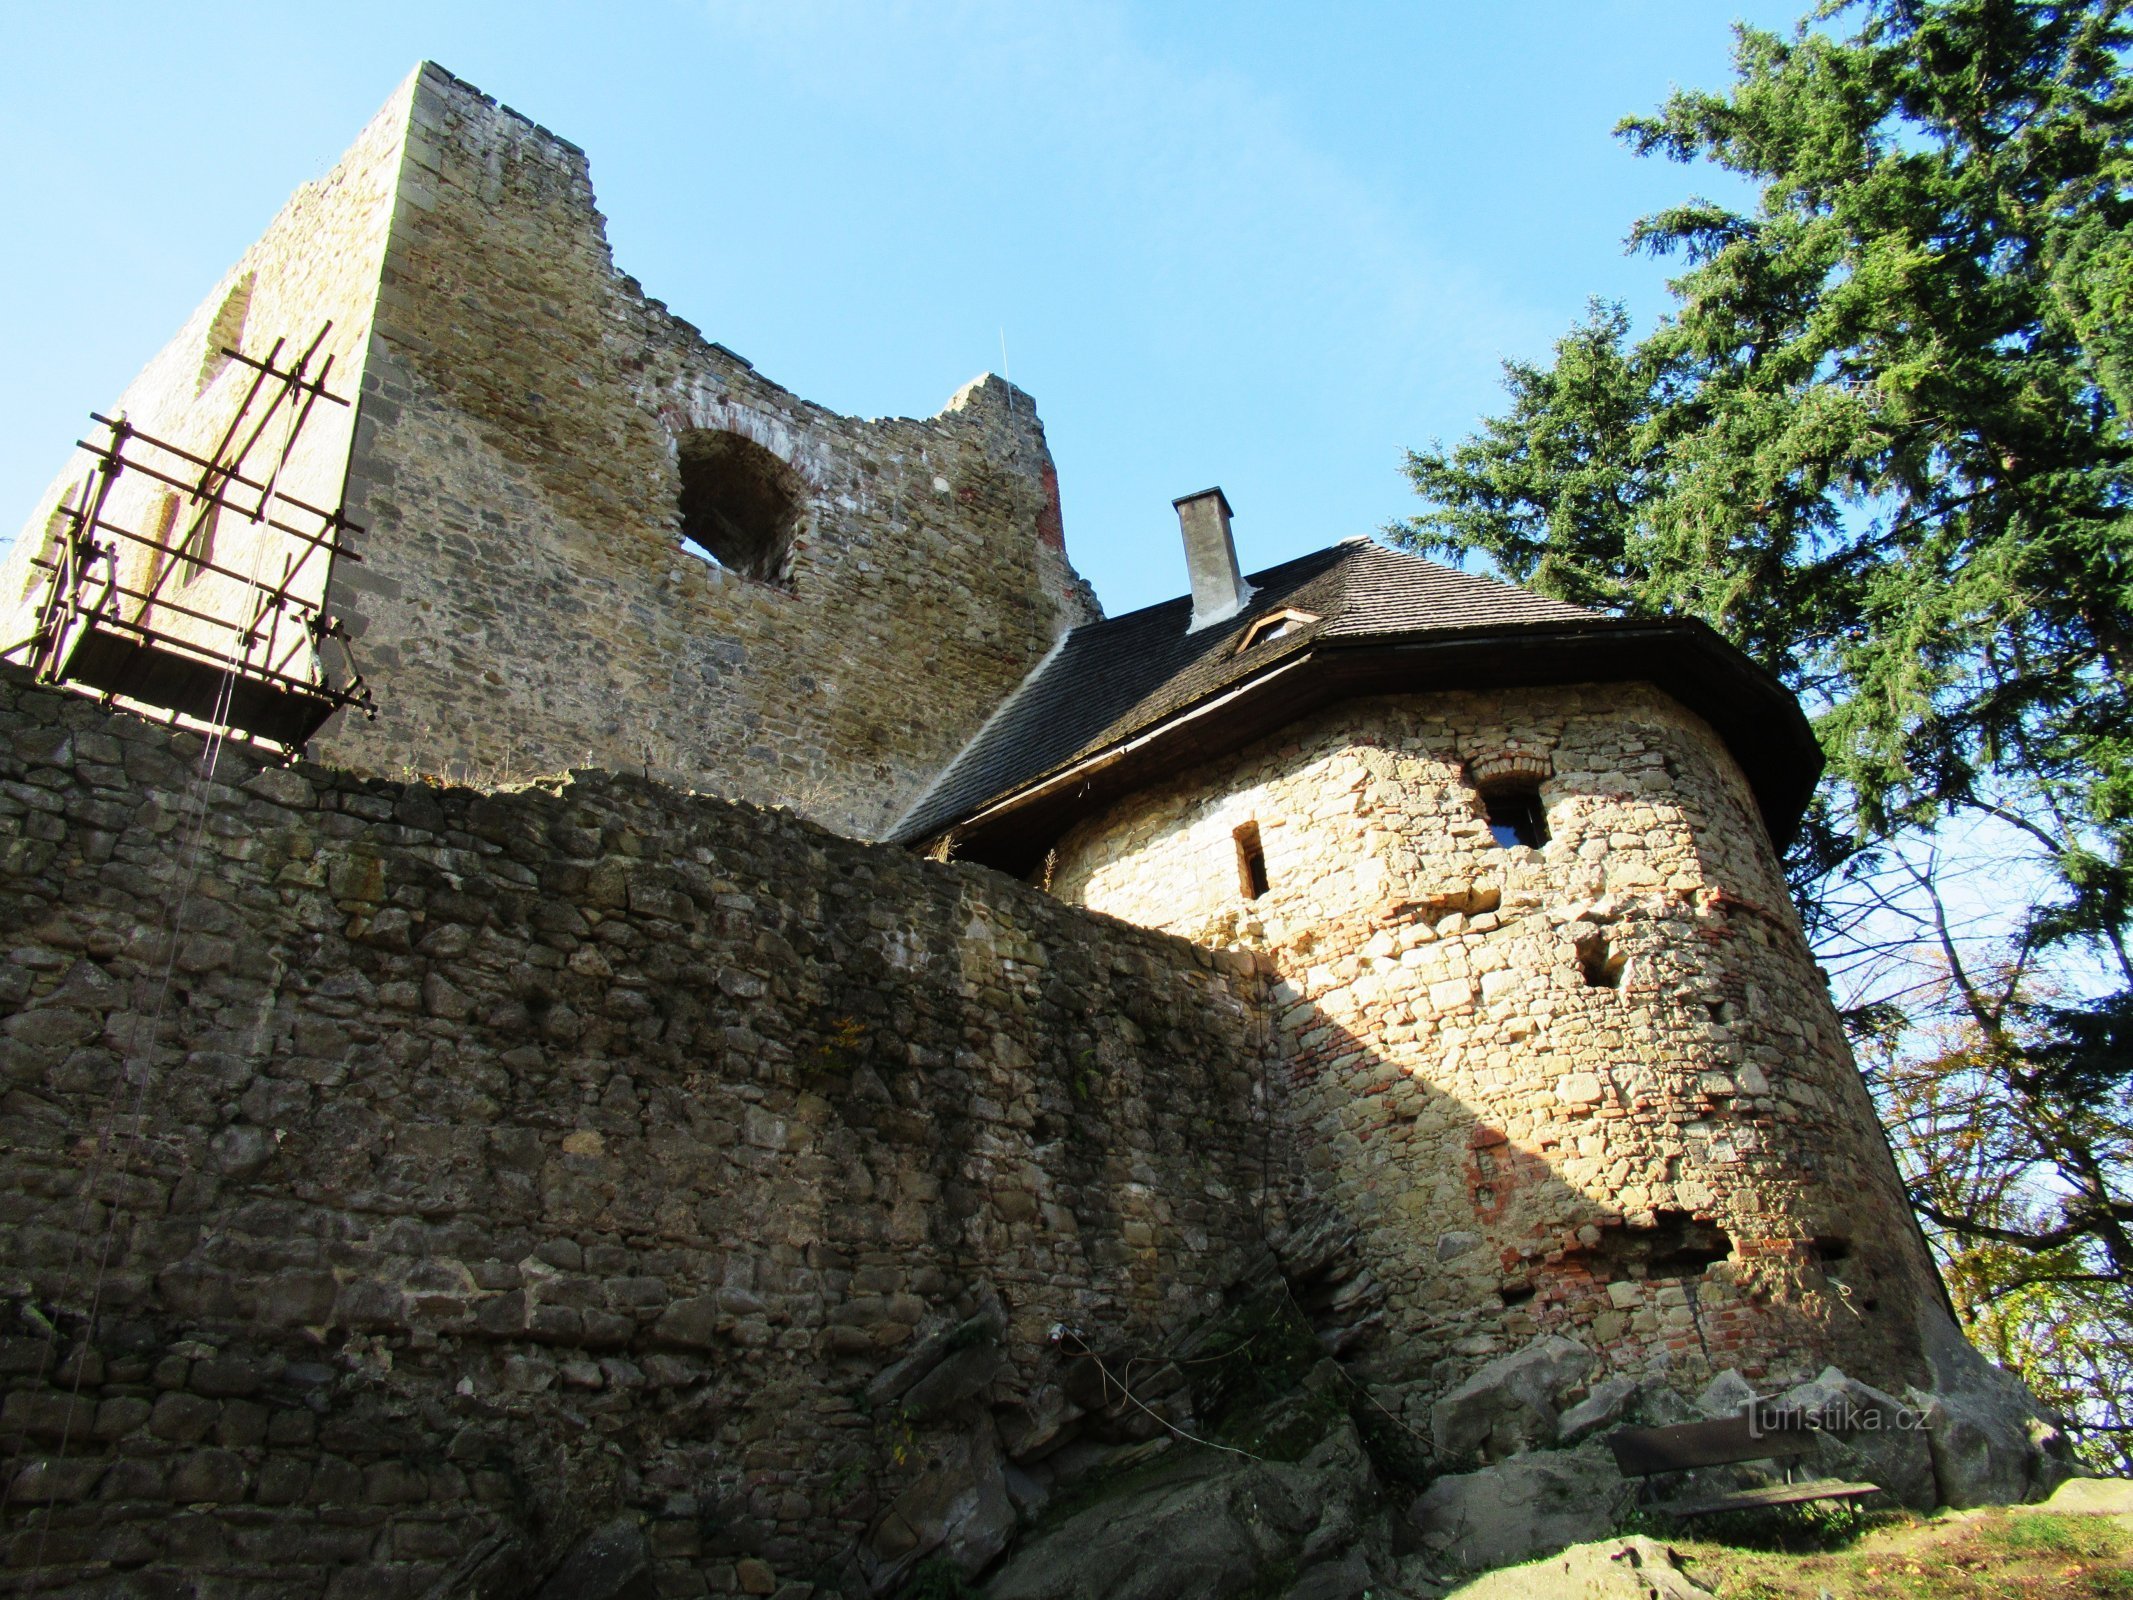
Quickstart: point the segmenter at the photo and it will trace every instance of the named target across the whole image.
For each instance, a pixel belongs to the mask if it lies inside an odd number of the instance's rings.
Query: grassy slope
[[[1781,1553],[1698,1539],[1668,1539],[1695,1580],[1725,1600],[1818,1600],[1826,1593],[1840,1600],[2133,1600],[2133,1518],[1991,1511],[1926,1518],[1896,1515],[1873,1519],[1867,1530],[1842,1548],[1812,1553]]]

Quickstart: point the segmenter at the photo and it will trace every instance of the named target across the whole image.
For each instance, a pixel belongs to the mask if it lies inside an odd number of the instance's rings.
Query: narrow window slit
[[[1255,900],[1262,898],[1268,893],[1269,883],[1258,823],[1254,822],[1245,823],[1234,831],[1241,890],[1245,898]]]
[[[202,395],[233,359],[230,352],[242,347],[256,275],[247,272],[229,291],[210,324],[195,385],[195,396]]]
[[[1586,986],[1619,989],[1622,985],[1627,966],[1627,956],[1617,951],[1602,934],[1595,932],[1576,941],[1574,948]]]

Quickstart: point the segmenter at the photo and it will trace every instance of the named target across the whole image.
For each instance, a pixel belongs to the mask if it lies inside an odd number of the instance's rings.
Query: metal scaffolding
[[[292,362],[284,359],[286,340],[277,340],[263,360],[231,348],[221,352],[252,371],[250,384],[214,449],[203,456],[116,418],[91,413],[103,436],[78,442],[94,463],[59,514],[59,526],[35,564],[49,574],[34,633],[0,655],[26,660],[42,681],[72,685],[225,734],[236,734],[298,752],[333,712],[351,706],[375,714],[344,629],[324,608],[334,562],[361,558],[342,544],[344,533],[361,532],[338,508],[327,510],[286,491],[281,481],[301,432],[319,402],[345,407],[350,402],[326,388],[334,357],[319,356],[330,322]],[[164,487],[183,509],[150,532],[123,526],[110,515],[114,493],[129,472]],[[218,526],[246,525],[254,532],[249,573],[215,561],[212,540]],[[122,583],[121,548],[129,544],[154,550],[144,584]],[[203,600],[190,589],[203,572],[227,580]],[[331,674],[319,648],[330,638],[338,644],[342,670]],[[168,593],[182,570],[187,600]],[[308,601],[296,592],[300,581],[322,598]],[[198,626],[159,625],[165,616]],[[271,430],[279,439],[259,449]]]

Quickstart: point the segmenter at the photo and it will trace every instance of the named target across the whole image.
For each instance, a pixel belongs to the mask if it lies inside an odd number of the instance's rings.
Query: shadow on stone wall
[[[1532,1107],[1548,1097],[1547,1057],[1535,1054],[1532,1078],[1505,1084],[1497,1101],[1479,1104],[1430,1082],[1426,1061],[1393,1059],[1379,1042],[1341,1025],[1328,1007],[1310,1001],[1290,1007],[1283,1023],[1282,1115],[1288,1122],[1287,1212],[1271,1241],[1319,1337],[1412,1428],[1426,1433],[1431,1402],[1485,1362],[1548,1334],[1570,1336],[1599,1354],[1602,1375],[1657,1380],[1692,1394],[1725,1369],[1777,1386],[1803,1381],[1830,1362],[1896,1393],[1929,1379],[1919,1349],[1920,1290],[1907,1275],[1901,1240],[1817,1238],[1816,1221],[1850,1208],[1857,1174],[1821,1172],[1820,1152],[1778,1149],[1741,1170],[1710,1205],[1625,1205],[1625,1168],[1603,1168],[1604,1182],[1571,1182],[1562,1171],[1584,1128],[1604,1118],[1639,1127],[1655,1152],[1685,1124],[1724,1123],[1726,1108],[1698,1090],[1702,1062],[1644,1064],[1677,1092],[1630,1096],[1609,1085],[1550,1120]]]
[[[1260,955],[1209,949],[1077,910],[993,874],[854,843],[782,815],[598,773],[493,795],[223,758],[176,941],[167,918],[191,863],[196,742],[0,674],[0,893],[12,934],[0,992],[0,1365],[5,1561],[54,1592],[123,1593],[178,1577],[256,1593],[516,1595],[561,1561],[634,1560],[659,1581],[730,1591],[771,1579],[886,1587],[936,1552],[974,1568],[1003,1548],[1034,1501],[1009,1492],[1198,1426],[1211,1393],[1190,1352],[1251,1296],[1291,1298],[1348,1375],[1327,1380],[1399,1450],[1429,1450],[1431,1401],[1480,1364],[1541,1334],[1570,1333],[1619,1371],[1695,1387],[1714,1367],[1816,1366],[1846,1331],[1793,1236],[1782,1183],[1751,1231],[1735,1211],[1635,1225],[1510,1131],[1499,1113],[1446,1092],[1314,1006],[1276,1035]],[[1686,1097],[1653,1116],[1707,1115]]]
[[[188,864],[189,772],[199,742],[0,677],[0,888],[10,925],[0,1100],[6,1561],[55,1592],[116,1593],[178,1577],[253,1593],[506,1593],[619,1513],[640,1527],[656,1571],[735,1587],[742,1561],[825,1580],[869,1534],[895,1571],[896,1518],[958,1452],[997,1448],[959,1406],[993,1410],[1058,1390],[1057,1324],[1102,1350],[1163,1349],[1260,1261],[1267,1030],[1253,963],[1079,913],[995,875],[849,842],[785,816],[596,773],[498,795],[365,781],[226,754],[207,806],[201,861],[162,994],[168,912]],[[896,1363],[974,1323],[986,1355],[928,1396],[898,1390]]]

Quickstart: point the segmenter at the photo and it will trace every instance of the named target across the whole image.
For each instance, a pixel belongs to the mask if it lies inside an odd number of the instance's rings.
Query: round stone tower
[[[1766,1390],[1834,1364],[1886,1390],[1928,1381],[1916,1317],[1940,1292],[1741,769],[1706,722],[1649,684],[1607,684],[1371,697],[1330,708],[1085,818],[1055,848],[1052,889],[1091,908],[1209,941],[1257,945],[1271,958],[1282,1031],[1290,1204],[1329,1208],[1354,1229],[1384,1331],[1370,1360],[1389,1378],[1425,1377],[1447,1356],[1468,1365],[1548,1331],[1574,1333],[1621,1372],[1696,1385],[1732,1367]]]
[[[1194,560],[1195,596],[1073,631],[915,808],[901,835],[1039,879],[1067,901],[1191,938],[1261,951],[1282,1043],[1270,1077],[1282,1132],[1269,1157],[1277,1232],[1344,1239],[1344,1277],[1314,1308],[1349,1359],[1422,1395],[1543,1332],[1575,1335],[1618,1373],[1694,1388],[1730,1368],[1766,1392],[1832,1364],[1889,1392],[1933,1382],[1925,1351],[1950,1326],[1941,1289],[1778,865],[1821,767],[1811,731],[1788,692],[1701,624],[1606,617],[1356,541],[1239,580],[1231,562]],[[1227,546],[1227,502],[1215,493],[1185,501],[1187,540]]]

